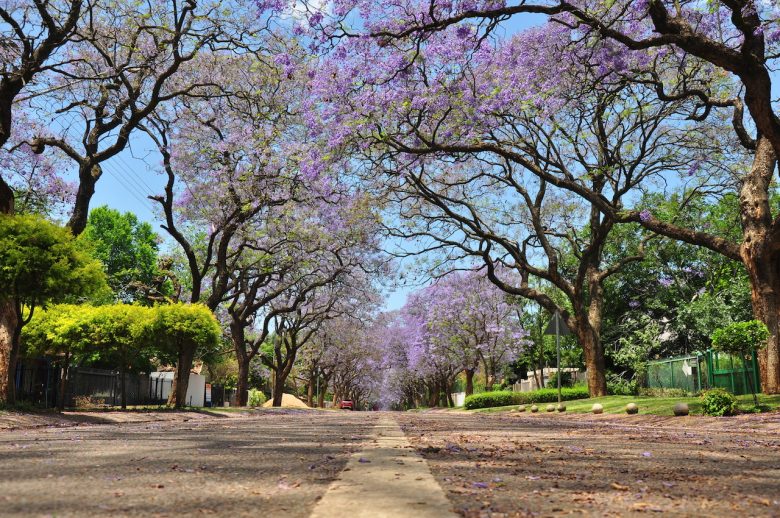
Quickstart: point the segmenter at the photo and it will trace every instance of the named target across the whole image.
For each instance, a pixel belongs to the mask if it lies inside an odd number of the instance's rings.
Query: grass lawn
[[[688,403],[691,415],[701,415],[701,400],[697,397],[673,397],[625,396],[607,396],[603,397],[566,401],[567,412],[580,413],[589,413],[593,404],[598,403],[604,406],[604,414],[615,414],[624,413],[625,405],[630,402],[635,402],[639,407],[639,414],[666,415],[673,415],[673,408],[676,403],[681,402]],[[772,410],[777,410],[780,405],[780,395],[768,395],[758,394],[760,404],[768,405]],[[506,412],[516,409],[517,405],[479,409],[469,411],[479,413]],[[753,407],[752,395],[737,396],[740,409],[747,410]],[[538,404],[541,412],[545,412],[546,404]]]

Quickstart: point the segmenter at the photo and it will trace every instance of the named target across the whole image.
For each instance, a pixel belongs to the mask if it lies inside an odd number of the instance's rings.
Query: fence
[[[55,406],[59,398],[62,369],[47,360],[24,360],[17,365],[15,381],[17,399],[47,408]],[[120,374],[115,371],[101,369],[78,367],[70,367],[68,371],[68,381],[66,387],[65,406],[73,406],[77,397],[87,397],[108,405],[117,406],[121,404],[121,391]],[[125,374],[125,390],[128,405],[143,405],[157,402],[152,397],[149,376],[144,374]]]
[[[646,383],[649,388],[672,388],[681,389],[693,394],[714,387],[724,388],[730,392],[737,395],[750,393],[751,382],[756,392],[760,391],[758,379],[758,365],[754,354],[748,360],[722,353],[715,352],[710,350],[705,353],[678,357],[649,362],[647,366],[647,374]]]
[[[707,371],[705,357],[697,355],[684,356],[649,362],[647,368],[647,387],[652,388],[680,389],[690,393],[697,393],[708,386],[706,377],[702,378],[701,373]]]

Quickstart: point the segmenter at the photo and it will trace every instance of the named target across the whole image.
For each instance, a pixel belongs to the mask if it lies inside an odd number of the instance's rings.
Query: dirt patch
[[[307,404],[295,396],[290,394],[282,394],[281,408],[294,408],[307,409],[309,408]],[[268,400],[261,406],[264,408],[271,408],[273,404],[273,400]]]
[[[468,517],[507,517],[550,516],[575,513],[591,516],[615,516],[638,515],[650,512],[663,515],[756,516],[780,516],[780,436],[776,414],[724,419],[694,417],[686,418],[647,416],[599,416],[575,415],[535,416],[512,414],[437,413],[433,414],[405,414],[399,418],[410,441],[427,460],[435,476],[461,515]]]

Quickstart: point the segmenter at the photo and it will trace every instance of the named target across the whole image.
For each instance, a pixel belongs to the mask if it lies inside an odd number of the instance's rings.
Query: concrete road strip
[[[353,455],[338,479],[331,484],[324,496],[314,508],[311,518],[388,518],[405,517],[426,518],[456,517],[451,508],[451,504],[432,475],[425,460],[415,453],[396,421],[385,415],[375,427],[375,437],[364,450]]]

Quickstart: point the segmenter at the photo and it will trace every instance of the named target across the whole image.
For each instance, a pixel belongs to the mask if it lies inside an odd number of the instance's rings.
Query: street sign
[[[544,332],[545,335],[551,335],[570,336],[572,333],[566,325],[564,320],[561,316],[559,312],[556,311],[546,329]],[[557,328],[555,327],[557,322]]]
[[[561,372],[560,347],[560,336],[568,336],[572,334],[558,311],[556,311],[553,316],[544,333],[546,335],[556,335],[556,348],[557,354],[556,371],[558,394],[558,398],[559,410],[562,403]]]

